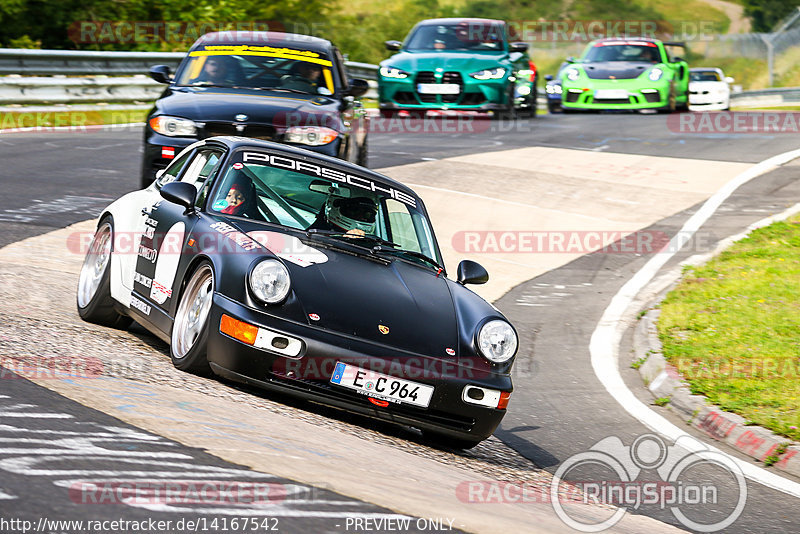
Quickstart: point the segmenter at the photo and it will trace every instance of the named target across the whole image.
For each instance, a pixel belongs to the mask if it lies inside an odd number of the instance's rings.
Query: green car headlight
[[[495,80],[503,78],[506,73],[507,72],[505,68],[497,67],[499,68],[486,69],[471,73],[470,76],[478,80]]]
[[[385,78],[400,79],[406,79],[409,75],[408,73],[399,69],[391,67],[381,67],[379,71],[381,76]]]
[[[656,81],[660,80],[663,75],[663,70],[657,67],[651,70],[648,76],[649,80],[652,81]]]
[[[565,75],[567,79],[571,81],[575,81],[579,78],[580,74],[580,71],[576,68],[570,68],[565,71]]]

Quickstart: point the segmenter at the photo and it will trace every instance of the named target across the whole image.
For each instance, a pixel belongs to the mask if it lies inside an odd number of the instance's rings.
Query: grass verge
[[[795,440],[800,440],[800,311],[800,215],[755,231],[704,266],[687,268],[682,281],[664,300],[658,326],[665,356],[686,378],[693,393],[707,396],[710,401],[725,410],[737,413],[754,423]]]

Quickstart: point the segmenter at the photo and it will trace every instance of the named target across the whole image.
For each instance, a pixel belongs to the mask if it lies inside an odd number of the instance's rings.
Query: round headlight
[[[478,347],[483,356],[492,362],[497,363],[501,363],[506,361],[513,357],[517,349],[518,342],[516,333],[508,323],[502,320],[493,320],[486,323],[480,330],[478,337]]]
[[[249,278],[250,287],[256,297],[263,302],[270,304],[274,304],[283,300],[288,294],[290,287],[290,278],[289,273],[285,266],[280,262],[274,259],[266,259],[258,264],[252,271]]]

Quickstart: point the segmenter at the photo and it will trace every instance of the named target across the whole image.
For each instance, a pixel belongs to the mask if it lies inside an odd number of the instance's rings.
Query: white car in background
[[[689,106],[691,110],[730,110],[730,84],[734,82],[734,79],[730,77],[725,77],[722,70],[718,68],[690,68],[689,95]]]

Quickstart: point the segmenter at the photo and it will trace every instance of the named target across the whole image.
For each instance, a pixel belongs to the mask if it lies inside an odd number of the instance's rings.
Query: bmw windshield
[[[367,247],[371,252],[399,256],[415,262],[435,266],[442,265],[427,216],[419,209],[419,198],[374,179],[302,159],[247,149],[235,152],[222,174],[209,205],[211,212],[270,223],[324,237],[341,240],[353,245]]]
[[[334,91],[334,78],[332,72],[332,61],[323,54],[307,50],[261,45],[207,45],[190,52],[176,77],[176,86],[198,86],[282,90],[314,94],[332,95]]]

